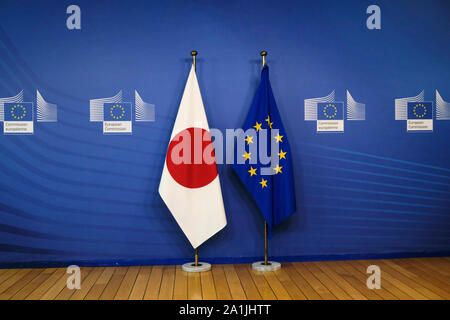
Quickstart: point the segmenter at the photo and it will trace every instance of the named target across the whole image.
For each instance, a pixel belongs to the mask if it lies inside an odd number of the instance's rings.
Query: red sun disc
[[[205,186],[212,182],[218,174],[215,158],[214,149],[210,133],[202,128],[195,128],[191,127],[184,130],[177,134],[170,142],[166,159],[166,163],[169,173],[176,182],[187,188],[200,188]]]

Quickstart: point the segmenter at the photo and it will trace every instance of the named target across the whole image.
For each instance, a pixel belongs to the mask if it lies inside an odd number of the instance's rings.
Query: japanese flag
[[[172,132],[159,187],[159,193],[168,208],[182,230],[195,249],[205,241],[225,227],[227,223],[213,145],[197,79],[194,66],[192,66],[185,88]]]

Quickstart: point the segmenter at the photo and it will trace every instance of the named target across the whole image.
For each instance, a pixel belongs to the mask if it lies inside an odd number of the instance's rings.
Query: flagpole
[[[268,262],[268,245],[267,222],[265,222],[265,252],[264,265],[269,265]],[[266,63],[266,61],[267,51],[261,51],[260,54],[262,57],[262,66],[264,67]]]
[[[266,221],[264,222],[265,244],[265,248],[264,261],[256,262],[252,264],[252,268],[255,270],[260,271],[275,271],[281,268],[281,264],[277,262],[272,261],[268,261],[268,225]],[[262,64],[263,68],[266,64],[266,61],[267,51],[261,51],[260,54],[262,57]]]
[[[193,59],[193,65],[195,71],[196,69],[196,57],[198,53],[197,51],[193,50],[192,52],[191,50],[191,55]]]
[[[182,265],[182,270],[186,271],[187,272],[201,272],[208,271],[211,269],[211,265],[209,263],[201,262],[199,264],[198,255],[198,248],[195,248],[195,254],[194,263],[190,262],[191,263],[186,263]],[[196,72],[196,57],[198,53],[198,52],[194,50],[189,54],[191,54],[193,61],[194,72],[195,70]]]
[[[262,57],[262,65],[264,66],[266,63],[266,58],[265,58],[267,55],[267,51],[261,51],[260,54]]]
[[[193,63],[194,71],[196,71],[196,56],[198,53],[197,51],[193,50],[192,52],[191,50],[191,55],[193,59]],[[198,248],[195,248],[195,266],[198,267]]]
[[[265,222],[265,254],[264,265],[268,265],[268,242],[267,229],[268,231],[267,226],[267,222]]]
[[[198,266],[198,248],[195,248],[195,266]]]

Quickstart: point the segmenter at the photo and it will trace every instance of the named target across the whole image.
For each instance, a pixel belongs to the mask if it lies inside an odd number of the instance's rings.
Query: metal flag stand
[[[187,272],[203,272],[211,270],[211,264],[203,262],[199,262],[198,259],[198,248],[195,248],[195,261],[193,262],[186,263],[182,265],[182,270],[186,271]],[[193,59],[193,62],[194,72],[196,68],[196,55],[199,53],[196,51],[191,51],[191,55]]]
[[[261,271],[275,271],[281,268],[281,264],[279,262],[269,261],[268,260],[268,227],[267,222],[264,223],[265,229],[265,252],[264,261],[260,261],[252,263],[252,267],[254,270]],[[266,62],[267,51],[261,51],[260,54],[262,57],[262,65],[265,66]]]

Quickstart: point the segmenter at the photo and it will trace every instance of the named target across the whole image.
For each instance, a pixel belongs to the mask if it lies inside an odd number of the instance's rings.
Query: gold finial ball
[[[261,50],[260,55],[264,57],[265,56],[267,56],[267,51],[262,51]]]
[[[198,52],[194,50],[195,51],[191,51],[191,55],[194,56],[195,56],[199,53]]]

